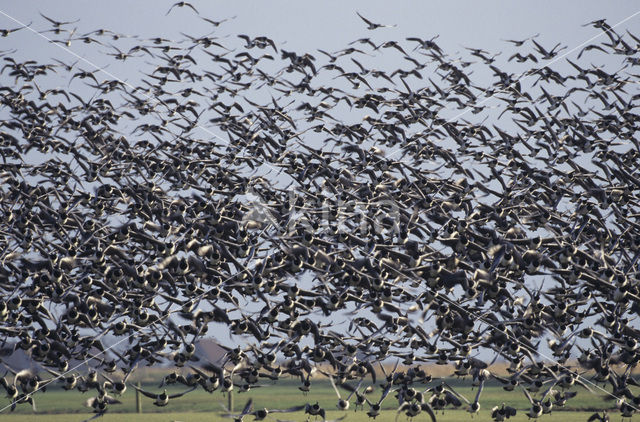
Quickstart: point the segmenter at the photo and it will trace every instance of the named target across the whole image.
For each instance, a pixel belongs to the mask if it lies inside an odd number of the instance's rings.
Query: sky
[[[134,84],[140,79],[139,68],[130,61],[118,61],[105,54],[115,52],[109,45],[85,44],[77,40],[69,47],[49,42],[46,38],[63,40],[67,35],[56,35],[49,32],[37,34],[51,26],[38,13],[60,21],[73,21],[64,28],[76,28],[74,37],[99,28],[109,29],[119,33],[139,36],[130,43],[141,44],[144,38],[161,36],[171,40],[185,40],[184,35],[218,37],[217,41],[229,49],[228,58],[242,50],[243,41],[236,37],[241,33],[252,37],[264,35],[273,40],[279,49],[302,54],[308,52],[317,58],[316,63],[327,63],[327,58],[318,49],[332,53],[363,37],[368,37],[377,45],[389,40],[399,41],[406,48],[414,45],[407,37],[426,39],[437,37],[436,42],[447,54],[477,61],[465,48],[480,48],[499,56],[500,68],[517,74],[530,69],[531,62],[520,64],[507,60],[516,50],[516,46],[504,40],[523,40],[538,34],[536,41],[550,50],[559,41],[564,48],[560,57],[551,61],[557,71],[573,71],[563,58],[575,59],[584,45],[606,41],[602,31],[587,24],[598,19],[605,19],[619,33],[629,30],[634,34],[640,26],[640,4],[631,1],[607,3],[594,1],[532,2],[473,1],[397,2],[391,8],[387,1],[335,1],[309,2],[280,0],[267,2],[249,1],[220,2],[214,1],[192,1],[200,16],[219,21],[229,19],[217,28],[197,17],[192,9],[176,7],[167,15],[174,1],[116,1],[108,2],[67,1],[62,3],[39,1],[4,2],[0,7],[0,28],[16,28],[18,22],[26,24],[32,22],[33,31],[23,30],[11,35],[5,43],[0,38],[0,51],[19,46],[16,56],[26,59],[55,58],[69,64],[83,57],[76,68],[92,71],[95,65],[109,73],[98,78],[118,78]],[[364,65],[387,71],[411,65],[395,49],[380,49],[374,54],[354,56]],[[593,49],[597,65],[610,64],[610,71],[621,69],[621,58],[602,54]],[[480,78],[480,85],[493,76],[487,66],[472,69],[472,78]],[[357,12],[374,22],[394,26],[370,31]],[[419,81],[408,79],[414,89],[430,85],[428,80]],[[282,60],[263,62],[260,66],[281,66]],[[319,79],[323,83],[347,83],[345,78],[331,81]],[[115,43],[123,50],[127,40],[122,39]],[[72,86],[75,90],[83,88],[77,79]],[[530,42],[518,51],[533,49]],[[369,48],[356,43],[350,47]],[[275,55],[269,48],[261,51]]]
[[[583,44],[604,41],[600,31],[585,23],[604,18],[612,26],[624,22],[616,30],[622,34],[626,28],[635,34],[640,30],[640,3],[635,2],[565,1],[508,2],[500,1],[477,1],[396,2],[367,0],[307,2],[299,1],[201,1],[191,1],[201,16],[216,20],[230,19],[215,30],[210,24],[194,19],[194,11],[188,8],[175,8],[166,16],[173,1],[120,1],[98,2],[76,1],[55,2],[26,0],[0,3],[0,28],[16,28],[16,22],[29,23],[38,31],[51,27],[38,13],[62,21],[79,21],[71,24],[80,35],[100,27],[141,37],[161,36],[171,39],[184,39],[181,33],[199,36],[209,32],[219,37],[222,44],[239,42],[235,34],[264,35],[274,40],[279,49],[321,55],[317,50],[335,51],[362,37],[370,37],[377,43],[388,40],[404,41],[408,37],[430,38],[438,36],[437,43],[448,53],[464,52],[465,47],[482,48],[491,52],[508,54],[514,49],[505,39],[521,40],[539,33],[537,41],[549,48],[561,41],[575,57]],[[108,46],[73,44],[67,51],[31,31],[23,30],[7,39],[0,38],[0,51],[18,47],[20,54],[32,57],[54,57],[69,64],[83,57],[124,80],[132,79],[137,69],[132,69],[130,62],[116,63],[103,53],[110,51]],[[375,57],[380,66],[394,66],[401,56],[386,53]],[[375,22],[394,26],[369,31],[356,12]],[[91,69],[86,62],[79,67]],[[55,35],[44,33],[48,38]]]
[[[451,52],[464,46],[481,47],[491,51],[497,51],[508,45],[500,39],[518,39],[541,33],[540,40],[550,42],[560,40],[571,48],[584,42],[600,32],[582,25],[593,20],[606,18],[611,26],[640,11],[640,3],[629,1],[612,2],[586,1],[537,1],[533,2],[475,1],[395,2],[391,8],[388,1],[331,1],[314,2],[281,0],[264,2],[239,0],[231,2],[212,1],[192,3],[202,16],[217,20],[237,16],[226,24],[230,33],[245,33],[249,35],[265,35],[295,51],[310,51],[320,48],[327,50],[342,48],[346,43],[366,35],[400,40],[409,36],[432,37],[439,34],[439,43]],[[141,36],[164,33],[168,35],[207,29],[209,24],[203,21],[200,29],[194,24],[193,11],[187,8],[176,8],[166,17],[172,1],[118,1],[101,2],[73,1],[55,2],[26,0],[17,2],[2,2],[0,9],[3,13],[25,23],[35,20],[34,29],[45,27],[39,12],[58,20],[81,20],[77,24],[78,32],[102,27],[125,33],[134,33]],[[28,50],[46,52],[51,46],[35,34],[22,31],[20,40]],[[398,26],[370,31],[365,30],[365,23],[358,18],[356,11],[375,22]],[[622,25],[628,29],[640,28],[640,15]],[[0,15],[0,27],[15,27],[14,22],[6,16]]]

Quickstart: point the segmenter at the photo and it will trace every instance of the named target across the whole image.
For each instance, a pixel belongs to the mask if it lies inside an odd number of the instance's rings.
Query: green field
[[[127,421],[144,422],[201,422],[232,421],[232,419],[222,418],[217,414],[201,412],[186,412],[178,413],[164,413],[130,414],[132,413],[107,414],[101,418],[93,420],[100,422],[123,422]],[[54,415],[0,415],[0,421],[31,422],[49,421],[54,422],[79,422],[92,415],[68,414],[56,414]],[[466,412],[458,410],[449,410],[442,414],[437,415],[438,422],[477,422],[492,421],[488,410],[480,411],[479,415],[472,417]],[[569,412],[563,411],[545,415],[539,419],[540,421],[577,422],[585,422],[592,413],[588,412]],[[356,412],[350,411],[343,422],[372,422],[364,412]],[[377,417],[376,422],[386,422],[395,421],[395,412],[387,411]],[[284,420],[299,421],[306,421],[306,415],[296,413],[282,416]],[[525,421],[530,420],[523,412],[508,421]],[[327,418],[331,419],[345,415],[336,411],[328,413]],[[414,417],[415,422],[429,421],[428,415]],[[397,422],[406,422],[406,417],[400,416]],[[615,414],[610,417],[617,421],[620,416]],[[276,422],[275,418],[270,416],[266,420]],[[244,419],[248,422],[252,421],[252,417]]]
[[[218,391],[210,394],[200,389],[173,400],[165,407],[155,407],[150,399],[142,397],[142,414],[135,414],[135,391],[130,386],[120,399],[124,403],[110,406],[107,414],[98,421],[200,421],[231,420],[222,418],[228,398]],[[253,400],[254,408],[286,408],[301,404],[319,402],[328,412],[327,418],[332,419],[348,414],[347,419],[355,422],[368,420],[366,413],[360,410],[356,412],[352,409],[346,412],[335,411],[337,397],[326,380],[314,380],[311,392],[306,396],[297,388],[298,382],[283,380],[275,384],[264,383],[264,387],[256,388],[244,393],[234,392],[234,409],[238,413],[250,396]],[[90,410],[84,406],[84,401],[93,395],[75,391],[69,392],[56,388],[49,388],[47,392],[34,394],[38,412],[34,414],[28,404],[19,405],[15,411],[4,410],[0,415],[0,421],[81,421],[91,416]],[[614,401],[604,401],[602,395],[594,395],[579,387],[577,397],[569,401],[564,409],[558,408],[550,415],[543,416],[543,420],[585,421],[595,409],[612,408]],[[520,410],[515,420],[527,420],[526,414],[529,404],[522,391],[506,392],[496,384],[485,387],[480,400],[482,407],[478,416],[473,416],[473,421],[490,420],[490,409],[505,402]],[[383,404],[387,411],[377,418],[378,422],[395,420],[397,401],[392,393]],[[470,415],[463,411],[448,410],[438,415],[438,421],[472,420]],[[474,399],[476,391],[456,380],[449,380],[455,389],[470,400]],[[268,420],[275,421],[276,419],[302,421],[307,419],[303,413],[270,415]],[[160,391],[156,385],[146,384],[142,387],[150,391]],[[381,393],[379,386],[377,391],[371,394],[370,399],[375,400]],[[181,392],[181,388],[172,387],[169,392]],[[405,415],[400,415],[398,421],[406,420]],[[425,414],[415,420],[427,419]],[[246,417],[247,422],[251,421],[254,417]]]

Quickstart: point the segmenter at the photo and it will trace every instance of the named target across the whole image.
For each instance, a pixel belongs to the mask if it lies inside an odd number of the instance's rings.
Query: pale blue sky
[[[219,29],[219,33],[266,35],[296,51],[341,48],[348,42],[364,36],[401,40],[408,36],[430,37],[440,34],[439,43],[451,53],[463,45],[471,45],[495,51],[505,45],[500,38],[523,38],[539,32],[542,40],[560,40],[571,47],[580,44],[595,34],[594,29],[579,26],[589,21],[604,18],[612,25],[640,10],[640,3],[631,1],[610,2],[592,1],[532,1],[526,2],[482,1],[391,2],[385,1],[326,1],[318,2],[296,1],[194,1],[193,3],[202,16],[218,20],[234,16],[238,17]],[[38,11],[59,20],[82,19],[76,25],[79,32],[101,27],[142,36],[163,33],[167,35],[206,30],[209,24],[194,25],[193,12],[187,8],[175,8],[167,18],[166,14],[173,1],[125,1],[119,0],[106,2],[72,1],[55,2],[26,0],[0,3],[0,10],[24,22],[35,21],[34,28],[45,28]],[[364,24],[356,15],[356,10],[376,22],[394,24],[398,27],[367,31]],[[29,49],[45,50],[51,47],[23,31],[21,39]],[[640,27],[640,18],[636,17],[622,26],[632,30]],[[14,27],[13,22],[0,15],[0,27]]]
[[[539,33],[538,42],[550,47],[560,42],[572,49],[599,34],[601,30],[582,25],[592,20],[606,18],[611,26],[640,11],[640,2],[556,1],[515,2],[495,1],[384,2],[368,1],[340,1],[305,2],[301,1],[191,1],[202,16],[216,20],[236,17],[216,29],[213,35],[223,37],[220,42],[225,45],[239,45],[236,34],[265,35],[273,39],[279,49],[308,52],[319,57],[318,49],[334,51],[361,37],[370,37],[377,43],[389,40],[404,41],[406,37],[431,38],[439,34],[437,42],[449,55],[464,50],[463,46],[482,48],[494,53],[504,50],[512,52],[514,47],[501,39],[523,39]],[[77,35],[101,28],[138,36],[142,38],[160,36],[175,40],[184,38],[180,33],[203,35],[213,28],[207,23],[194,18],[194,12],[187,8],[175,8],[169,16],[164,16],[174,1],[119,1],[99,2],[77,1],[54,2],[46,1],[6,1],[0,3],[0,12],[26,23],[33,21],[34,30],[44,30],[50,27],[38,13],[42,13],[57,20],[81,20],[68,26],[77,29]],[[0,38],[0,50],[19,48],[19,54],[27,57],[56,58],[70,64],[78,59],[32,32],[23,30],[6,38]],[[137,78],[137,68],[129,62],[117,63],[103,53],[109,51],[108,47],[75,42],[69,49],[100,66],[108,65],[107,70],[123,80]],[[386,52],[375,57],[378,67],[392,66],[402,58]],[[640,32],[640,14],[621,25],[616,31],[621,34],[627,29],[634,33]],[[375,22],[398,26],[369,31],[357,15],[356,11]],[[0,15],[0,28],[16,28],[16,23],[6,16]],[[603,57],[605,61],[620,62],[620,57]],[[78,67],[91,70],[86,62]],[[601,37],[593,42],[603,42],[607,37]]]

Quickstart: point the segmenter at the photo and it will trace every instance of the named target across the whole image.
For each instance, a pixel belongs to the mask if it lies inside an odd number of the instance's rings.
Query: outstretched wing
[[[304,410],[306,407],[306,405],[299,405],[301,406],[297,406],[286,409],[269,409],[269,413],[285,413],[296,412]]]
[[[149,398],[156,399],[157,395],[158,394],[154,393],[148,392],[134,385],[133,387],[138,391],[145,396]]]
[[[196,389],[196,386],[182,392],[173,394],[168,396],[169,398],[170,399],[177,398],[182,396]]]
[[[373,23],[364,17],[360,14],[358,13],[360,12],[356,12],[359,17],[366,23],[369,25],[373,25]]]
[[[430,415],[432,422],[437,422],[435,414],[432,408],[429,403],[426,402],[421,405],[422,410],[427,412]]]

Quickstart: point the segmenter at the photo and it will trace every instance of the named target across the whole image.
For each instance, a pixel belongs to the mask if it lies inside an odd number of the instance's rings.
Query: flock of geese
[[[166,367],[167,374],[158,390],[140,392],[161,407],[194,391],[244,391],[288,377],[299,379],[302,403],[318,378],[331,380],[340,410],[361,409],[373,419],[385,408],[396,408],[398,417],[425,416],[436,422],[438,412],[458,408],[478,414],[485,382],[499,382],[512,397],[525,396],[530,405],[524,410],[505,404],[490,409],[492,420],[503,421],[521,412],[534,419],[570,404],[575,395],[606,394],[622,417],[631,417],[640,407],[639,385],[631,373],[639,361],[640,151],[638,132],[639,36],[599,20],[587,24],[600,38],[576,51],[543,41],[540,36],[504,41],[505,56],[474,48],[448,54],[435,37],[379,41],[395,30],[358,15],[373,32],[338,51],[294,52],[265,36],[218,34],[233,24],[202,17],[192,4],[178,1],[167,13],[169,20],[179,13],[209,28],[206,35],[182,34],[178,40],[122,34],[103,29],[82,33],[76,20],[61,21],[43,14],[42,29],[31,23],[0,30],[2,37],[37,36],[48,39],[59,59],[44,61],[16,48],[1,51],[0,122],[0,326],[6,405],[0,412],[35,403],[53,385],[84,392],[95,418],[104,414],[125,393],[139,388],[128,379],[141,366]],[[123,80],[72,56],[75,47],[90,48],[141,73]],[[226,416],[261,420],[274,413],[304,411],[308,417],[325,419],[325,409],[313,401],[288,409],[254,409],[250,399],[240,413]],[[470,399],[428,372],[432,364],[450,368],[452,377],[468,378],[476,390]],[[196,354],[198,340],[206,336],[228,345],[223,360],[208,363]],[[17,369],[5,361],[18,352],[27,353],[34,366]],[[493,371],[495,361],[507,361],[508,373]],[[605,409],[588,420],[609,420]],[[183,387],[177,394],[166,393],[169,385]]]

